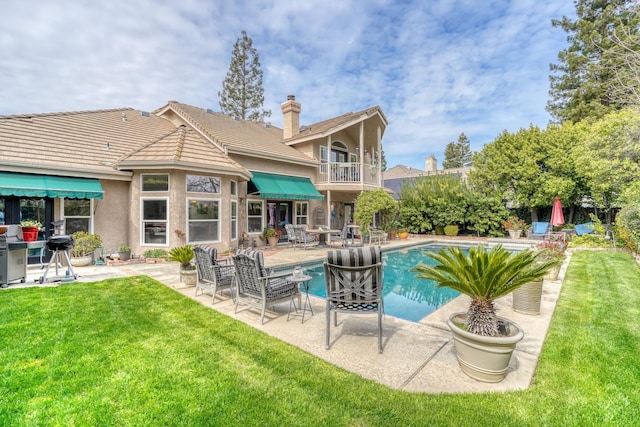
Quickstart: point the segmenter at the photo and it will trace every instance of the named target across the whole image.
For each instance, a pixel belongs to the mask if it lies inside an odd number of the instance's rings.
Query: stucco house
[[[239,246],[245,236],[257,238],[267,226],[283,230],[286,223],[332,226],[338,229],[353,216],[353,200],[363,190],[383,188],[380,156],[382,139],[387,125],[386,117],[378,106],[300,127],[301,105],[290,95],[282,105],[283,130],[269,124],[237,120],[223,114],[173,101],[150,113],[130,108],[90,111],[0,116],[0,220],[11,225],[28,218],[39,219],[44,225],[40,238],[50,235],[52,221],[65,219],[67,233],[83,230],[99,234],[108,252],[126,244],[138,255],[151,248],[169,248],[186,243],[213,245],[221,251]]]

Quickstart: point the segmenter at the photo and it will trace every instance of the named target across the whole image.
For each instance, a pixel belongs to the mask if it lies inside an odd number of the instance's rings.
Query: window
[[[295,212],[296,212],[295,224],[308,224],[308,212],[309,206],[308,202],[296,202],[296,208]]]
[[[144,174],[141,176],[142,184],[141,188],[143,192],[162,191],[168,191],[169,187],[169,178],[168,174]]]
[[[238,235],[238,205],[237,201],[233,200],[232,199],[230,207],[231,219],[231,237],[230,235],[231,240],[236,240]]]
[[[230,195],[235,196],[237,196],[237,182],[235,181],[230,181]]]
[[[84,231],[90,233],[92,232],[92,218],[91,214],[92,210],[91,208],[92,204],[90,199],[64,199],[64,205],[63,203],[64,213],[63,213],[65,220],[65,233],[69,235],[77,231]]]
[[[195,192],[202,193],[219,194],[220,192],[221,183],[220,178],[216,177],[195,175],[186,175],[186,186],[187,192]]]
[[[212,242],[220,240],[220,201],[215,199],[187,199],[188,213],[188,242]]]
[[[261,233],[264,227],[263,220],[263,214],[264,206],[262,201],[251,200],[247,202],[247,229],[248,233]]]
[[[142,199],[142,222],[143,244],[164,245],[168,244],[167,234],[168,226],[168,199]]]
[[[326,146],[320,146],[320,159],[321,163],[327,163],[328,161],[328,151]]]

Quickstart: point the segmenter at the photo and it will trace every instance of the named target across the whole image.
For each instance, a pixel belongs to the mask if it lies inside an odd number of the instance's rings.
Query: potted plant
[[[263,231],[263,236],[267,241],[270,247],[274,248],[276,247],[280,237],[277,230],[273,228],[265,228]]]
[[[409,235],[409,231],[407,227],[400,227],[397,232],[398,238],[402,240],[407,239],[408,239]]]
[[[38,237],[38,233],[42,225],[39,221],[35,220],[23,220],[20,224],[22,228],[23,236],[23,240],[28,242],[29,241],[36,241]]]
[[[73,246],[70,251],[72,265],[77,266],[85,266],[90,264],[93,260],[93,255],[95,250],[102,246],[101,237],[97,234],[93,234],[82,231],[76,231],[69,236],[73,239]]]
[[[509,234],[512,239],[517,239],[521,236],[522,232],[526,227],[526,223],[521,219],[514,215],[510,217],[503,221],[503,227]]]
[[[122,245],[117,248],[117,251],[120,258],[120,260],[125,261],[129,260],[131,255],[131,247],[130,247],[126,245]]]
[[[435,265],[420,264],[411,270],[418,273],[416,277],[435,281],[437,287],[449,287],[469,296],[472,300],[467,312],[452,313],[448,320],[448,325],[453,335],[458,361],[463,372],[474,379],[487,382],[498,382],[504,379],[515,345],[525,336],[522,330],[516,323],[495,315],[494,300],[506,295],[526,283],[542,277],[554,263],[549,261],[537,262],[538,253],[531,250],[512,253],[500,246],[487,250],[480,246],[468,249],[468,255],[459,247],[449,247],[426,255],[436,261]]]
[[[191,245],[183,245],[171,249],[168,253],[167,259],[170,261],[177,261],[180,265],[180,280],[187,286],[195,286],[197,281],[197,272],[194,265],[192,264],[195,254]]]

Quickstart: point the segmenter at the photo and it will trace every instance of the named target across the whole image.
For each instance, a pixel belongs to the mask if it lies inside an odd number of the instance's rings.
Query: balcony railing
[[[322,163],[320,166],[320,172],[319,183],[356,184],[379,184],[379,169],[377,165],[364,164],[364,175],[361,177],[359,162],[333,162],[331,163]]]

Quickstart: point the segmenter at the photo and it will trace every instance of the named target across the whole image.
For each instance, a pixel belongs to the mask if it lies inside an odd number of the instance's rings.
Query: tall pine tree
[[[262,109],[264,101],[264,89],[262,85],[263,74],[260,68],[259,56],[256,49],[252,47],[252,40],[243,29],[242,34],[234,44],[230,66],[223,83],[223,90],[218,93],[221,112],[238,119],[254,121],[262,121],[267,117],[271,117],[271,111]]]
[[[464,133],[461,133],[457,142],[450,141],[447,145],[444,152],[445,158],[443,162],[443,168],[445,169],[458,168],[466,166],[470,166],[472,155],[470,148],[470,142]]]
[[[551,98],[547,105],[547,109],[558,123],[569,120],[575,123],[587,118],[599,118],[620,106],[611,95],[611,87],[614,80],[615,58],[605,54],[614,44],[614,33],[618,27],[638,27],[638,17],[634,5],[638,0],[575,0],[577,20],[573,20],[565,16],[560,20],[552,20],[552,26],[561,28],[568,34],[567,41],[571,44],[568,48],[558,53],[558,64],[551,64],[550,87],[549,94]]]

